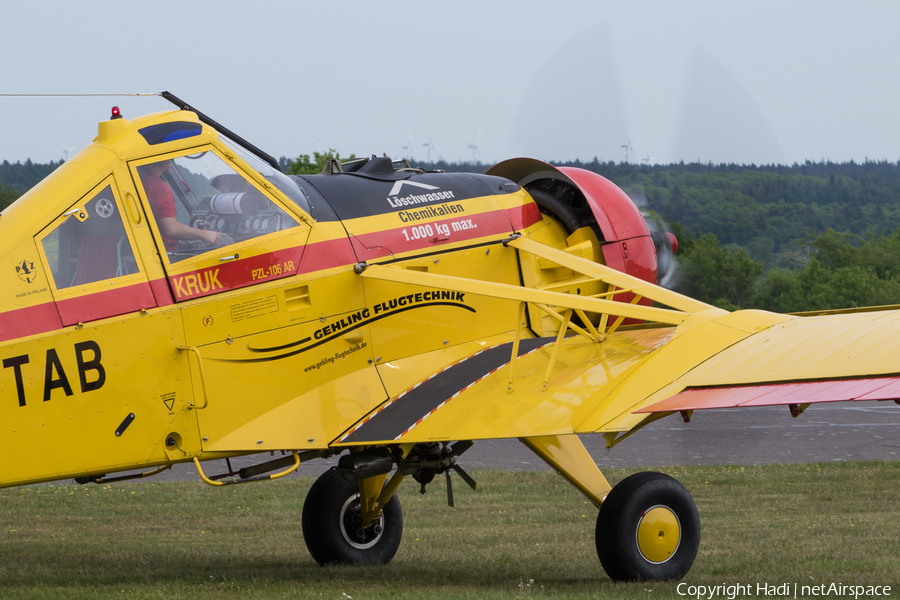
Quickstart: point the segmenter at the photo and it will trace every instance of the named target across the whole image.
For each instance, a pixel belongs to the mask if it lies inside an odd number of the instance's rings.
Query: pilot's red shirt
[[[164,218],[177,218],[177,212],[175,204],[174,194],[168,184],[164,181],[156,177],[151,176],[144,182],[147,195],[149,201],[155,218],[158,222]],[[160,232],[167,250],[175,250],[177,245],[177,240],[167,236],[164,233]]]

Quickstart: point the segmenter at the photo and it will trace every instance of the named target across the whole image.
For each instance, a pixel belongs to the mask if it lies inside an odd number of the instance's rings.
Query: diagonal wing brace
[[[554,305],[569,309],[595,313],[621,315],[627,318],[677,325],[683,322],[690,315],[683,311],[627,304],[610,300],[580,296],[545,290],[535,289],[500,283],[483,281],[460,277],[406,270],[401,268],[371,265],[360,275],[365,278],[449,290],[456,290],[483,296],[547,305]]]
[[[567,331],[571,330],[594,342],[601,342],[605,333],[612,333],[627,318],[678,326],[694,313],[719,309],[583,258],[572,255],[521,236],[513,236],[503,244],[532,254],[609,285],[613,291],[595,296],[583,296],[461,277],[409,271],[403,268],[374,265],[356,269],[362,277],[404,284],[467,292],[473,294],[520,302],[519,314],[510,363],[510,390],[515,374],[519,344],[522,334],[521,325],[525,303],[529,303],[562,322],[544,378],[545,389],[557,360],[559,349]],[[635,294],[631,304],[611,300],[612,296],[625,291]],[[637,304],[643,297],[673,308],[668,309]],[[584,316],[586,312],[600,315],[599,330]],[[573,313],[579,315],[588,332],[571,322]],[[611,314],[618,318],[608,330],[605,325]],[[550,307],[559,307],[565,309],[564,315]]]

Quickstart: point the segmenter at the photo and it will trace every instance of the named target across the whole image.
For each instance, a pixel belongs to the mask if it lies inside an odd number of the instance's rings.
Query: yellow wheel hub
[[[663,506],[654,506],[644,513],[637,524],[636,535],[638,549],[645,559],[652,563],[661,563],[667,561],[676,551],[680,543],[680,523],[676,515],[670,508]]]

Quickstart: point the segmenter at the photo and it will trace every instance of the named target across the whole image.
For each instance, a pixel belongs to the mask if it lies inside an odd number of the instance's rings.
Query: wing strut
[[[518,301],[518,316],[509,368],[509,389],[512,391],[526,307],[530,303],[562,324],[545,373],[543,385],[546,390],[558,356],[562,341],[569,329],[593,342],[599,343],[616,330],[626,318],[672,325],[679,325],[694,312],[719,309],[583,258],[577,257],[516,234],[502,244],[534,255],[609,285],[612,291],[590,296],[573,295],[546,289],[538,289],[461,277],[408,270],[395,266],[357,264],[355,271],[365,278],[426,287],[466,292],[489,297]],[[672,308],[661,308],[637,304],[645,297]],[[630,304],[613,300],[614,296],[625,293],[635,294]],[[599,327],[594,326],[585,313],[600,314]],[[579,316],[584,328],[571,322],[573,314]],[[617,317],[612,325],[607,327],[610,315]],[[555,307],[565,309],[562,315]]]
[[[360,275],[366,278],[440,289],[460,291],[485,296],[535,304],[552,305],[568,309],[592,313],[618,315],[639,320],[674,325],[682,323],[690,314],[684,311],[637,305],[630,305],[610,300],[562,293],[494,282],[476,280],[468,278],[408,270],[392,266],[370,265]],[[643,296],[656,300],[649,293]]]
[[[526,237],[515,237],[504,244],[553,262],[561,266],[621,289],[601,296],[630,292],[645,297],[684,313],[695,313],[715,308],[710,305],[648,282],[598,263],[551,247]],[[619,311],[612,313],[626,317],[657,321],[651,318],[637,317]]]

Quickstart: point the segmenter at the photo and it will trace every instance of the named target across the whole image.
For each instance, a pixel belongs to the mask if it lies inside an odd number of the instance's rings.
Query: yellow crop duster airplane
[[[304,504],[302,519],[305,542],[318,563],[388,562],[400,544],[403,517],[395,491],[407,475],[423,486],[445,474],[451,503],[450,471],[474,485],[456,461],[477,439],[518,438],[599,507],[595,544],[604,569],[615,580],[680,578],[687,573],[698,551],[701,525],[691,496],[675,479],[659,473],[638,473],[611,488],[575,434],[601,433],[611,446],[660,416],[726,406],[786,405],[795,417],[812,402],[900,398],[900,313],[892,311],[790,317],[751,309],[730,313],[657,286],[657,250],[674,242],[653,234],[623,191],[595,173],[521,158],[502,162],[483,175],[424,172],[383,157],[330,163],[319,176],[285,176],[274,159],[170,94],[163,93],[179,110],[127,120],[115,108],[93,142],[0,214],[0,442],[2,487],[70,478],[86,483],[147,476],[190,460],[205,483],[221,485],[282,477],[303,461],[340,454],[339,464],[316,480]],[[201,462],[269,451],[283,455],[239,472],[207,477]]]

